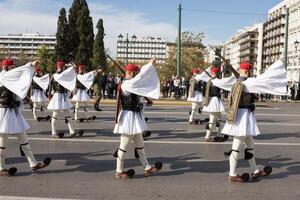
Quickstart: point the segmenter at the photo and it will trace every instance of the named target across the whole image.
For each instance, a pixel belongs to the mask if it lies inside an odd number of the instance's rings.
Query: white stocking
[[[23,134],[16,134],[17,139],[18,138],[20,145],[20,150],[22,150],[24,152],[25,156],[27,159],[29,163],[30,167],[33,167],[37,165],[38,163],[34,157],[34,156],[31,149],[29,142],[28,144],[27,134],[25,133],[21,133]]]
[[[147,170],[151,168],[151,166],[150,166],[145,153],[144,146],[144,140],[142,136],[142,134],[136,134],[133,136],[133,140],[135,144],[136,149],[137,147],[137,152],[139,156],[139,159],[145,170]]]
[[[229,158],[229,162],[230,168],[229,176],[237,176],[236,170],[237,164],[239,157],[239,153],[241,149],[243,142],[244,144],[245,138],[246,137],[234,137],[232,145],[232,150],[231,154]]]
[[[4,169],[5,169],[5,156],[6,144],[7,136],[4,134],[0,134],[0,171]]]

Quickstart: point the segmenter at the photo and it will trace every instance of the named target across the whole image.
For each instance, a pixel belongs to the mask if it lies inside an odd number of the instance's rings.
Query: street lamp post
[[[178,36],[177,41],[178,39],[177,44],[177,57],[176,68],[177,73],[176,73],[178,77],[180,75],[181,61],[181,15],[182,9],[181,4],[179,4],[178,11],[179,11],[178,20]]]
[[[126,66],[128,63],[128,45],[129,45],[128,32],[126,35]]]

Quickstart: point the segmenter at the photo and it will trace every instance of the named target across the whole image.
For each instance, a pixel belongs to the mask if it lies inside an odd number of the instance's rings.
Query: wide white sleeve
[[[93,85],[94,79],[94,72],[92,71],[87,73],[86,73],[82,75],[80,74],[77,75],[78,80],[88,89]]]
[[[278,60],[266,69],[266,71],[261,75],[256,78],[249,78],[245,81],[243,82],[244,86],[244,91],[251,93],[265,93],[277,95],[287,95],[287,73],[284,64],[281,60]]]
[[[137,95],[155,99],[159,99],[160,91],[160,83],[159,78],[155,69],[150,62],[141,68],[141,69],[140,73],[135,76],[135,77],[131,79],[126,81],[121,85],[122,91],[127,92],[133,93]]]
[[[19,67],[15,68],[11,70],[1,74],[0,82],[9,90],[15,94],[23,100],[26,96],[30,88],[33,76],[35,70],[34,67],[32,67],[31,63],[27,63],[26,65]]]
[[[76,85],[76,73],[74,67],[70,67],[63,72],[59,74],[54,74],[54,80],[56,81],[65,88],[69,90],[69,91],[73,91],[75,89]]]
[[[41,77],[34,76],[33,79],[44,91],[46,91],[49,85],[50,79],[49,74],[47,74]]]
[[[202,73],[195,76],[195,78],[197,81],[201,81],[208,82],[211,78],[205,71],[202,72]]]
[[[212,80],[213,85],[220,88],[224,90],[231,91],[232,88],[236,81],[237,80],[235,76],[233,76],[229,77],[220,79],[216,78]]]

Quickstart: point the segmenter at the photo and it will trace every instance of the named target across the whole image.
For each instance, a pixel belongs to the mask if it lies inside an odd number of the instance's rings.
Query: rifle
[[[204,72],[211,78],[212,78],[211,74],[209,74],[204,68]]]
[[[215,55],[221,58],[225,64],[234,75],[237,79],[239,76],[239,74],[232,66],[225,58],[216,51],[216,49],[215,49],[210,45],[208,44],[211,49],[215,52]]]
[[[113,59],[107,54],[106,55],[113,63],[121,72],[124,76],[126,74],[124,69]]]
[[[115,121],[115,125],[116,124],[118,123],[118,119],[120,110],[120,98],[121,86],[119,85],[117,90],[116,105]],[[107,54],[106,53],[107,58],[109,58],[113,63],[121,72],[124,76],[126,74],[124,69],[113,59]]]

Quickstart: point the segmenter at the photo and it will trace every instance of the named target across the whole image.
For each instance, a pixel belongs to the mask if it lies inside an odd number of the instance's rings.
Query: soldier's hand
[[[150,61],[151,64],[154,65],[156,64],[156,58],[154,56]]]
[[[147,103],[146,105],[148,106],[152,106],[153,105],[153,101],[151,100],[147,100],[146,104]]]
[[[39,61],[37,60],[36,60],[32,62],[31,61],[31,65],[34,67],[36,67],[38,65]]]

